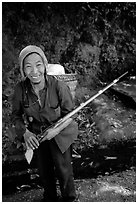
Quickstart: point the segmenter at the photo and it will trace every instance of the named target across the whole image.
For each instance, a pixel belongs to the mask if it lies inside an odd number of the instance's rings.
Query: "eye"
[[[38,68],[42,66],[42,63],[40,63],[36,65]]]
[[[25,65],[25,70],[30,69],[32,68],[30,67],[32,66],[28,65],[26,67]]]

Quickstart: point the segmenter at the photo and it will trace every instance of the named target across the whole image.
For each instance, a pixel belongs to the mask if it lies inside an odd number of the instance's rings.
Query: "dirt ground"
[[[81,179],[75,180],[76,190],[79,198],[79,202],[136,202],[136,175],[135,168],[131,168],[131,169],[123,171],[124,172],[113,173],[112,175],[108,175],[108,173],[103,176],[98,176],[97,178],[85,179]],[[30,189],[24,186],[20,191],[15,193],[16,194],[8,195],[4,195],[2,199],[3,202],[40,202],[42,198],[43,190],[41,187],[36,189]],[[57,186],[59,192],[59,187],[57,184]]]

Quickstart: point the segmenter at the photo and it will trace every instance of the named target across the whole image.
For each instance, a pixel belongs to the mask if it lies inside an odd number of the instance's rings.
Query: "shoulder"
[[[47,75],[48,82],[49,84],[57,86],[58,89],[58,87],[62,87],[62,88],[67,86],[65,82],[60,79],[58,79],[60,78],[53,75]]]
[[[14,95],[15,95],[20,98],[21,96],[22,98],[22,96],[26,91],[27,84],[25,83],[27,83],[26,80],[25,81],[21,81],[16,84],[14,88]]]
[[[15,85],[15,86],[14,90],[17,91],[22,91],[23,83],[25,82],[21,81],[19,82]]]
[[[22,98],[23,90],[22,86],[22,82],[19,82],[15,85],[13,94],[12,99],[15,100],[21,100]]]

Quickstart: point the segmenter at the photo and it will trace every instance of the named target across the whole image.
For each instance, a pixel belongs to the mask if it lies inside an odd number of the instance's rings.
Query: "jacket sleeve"
[[[70,89],[64,82],[60,81],[57,82],[58,95],[61,109],[61,117],[63,117],[71,111],[73,110],[74,106],[74,104]]]
[[[24,133],[25,133],[26,129],[23,118],[23,112],[22,97],[22,88],[20,83],[16,85],[13,96],[12,103],[12,122],[15,126],[15,130],[17,135],[21,140]]]

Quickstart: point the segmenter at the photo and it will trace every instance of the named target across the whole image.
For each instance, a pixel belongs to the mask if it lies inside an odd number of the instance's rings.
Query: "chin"
[[[33,84],[40,84],[42,82],[40,81],[32,81]]]
[[[39,84],[43,81],[44,77],[40,76],[39,77],[35,79],[31,77],[29,77],[30,81],[34,84]]]

